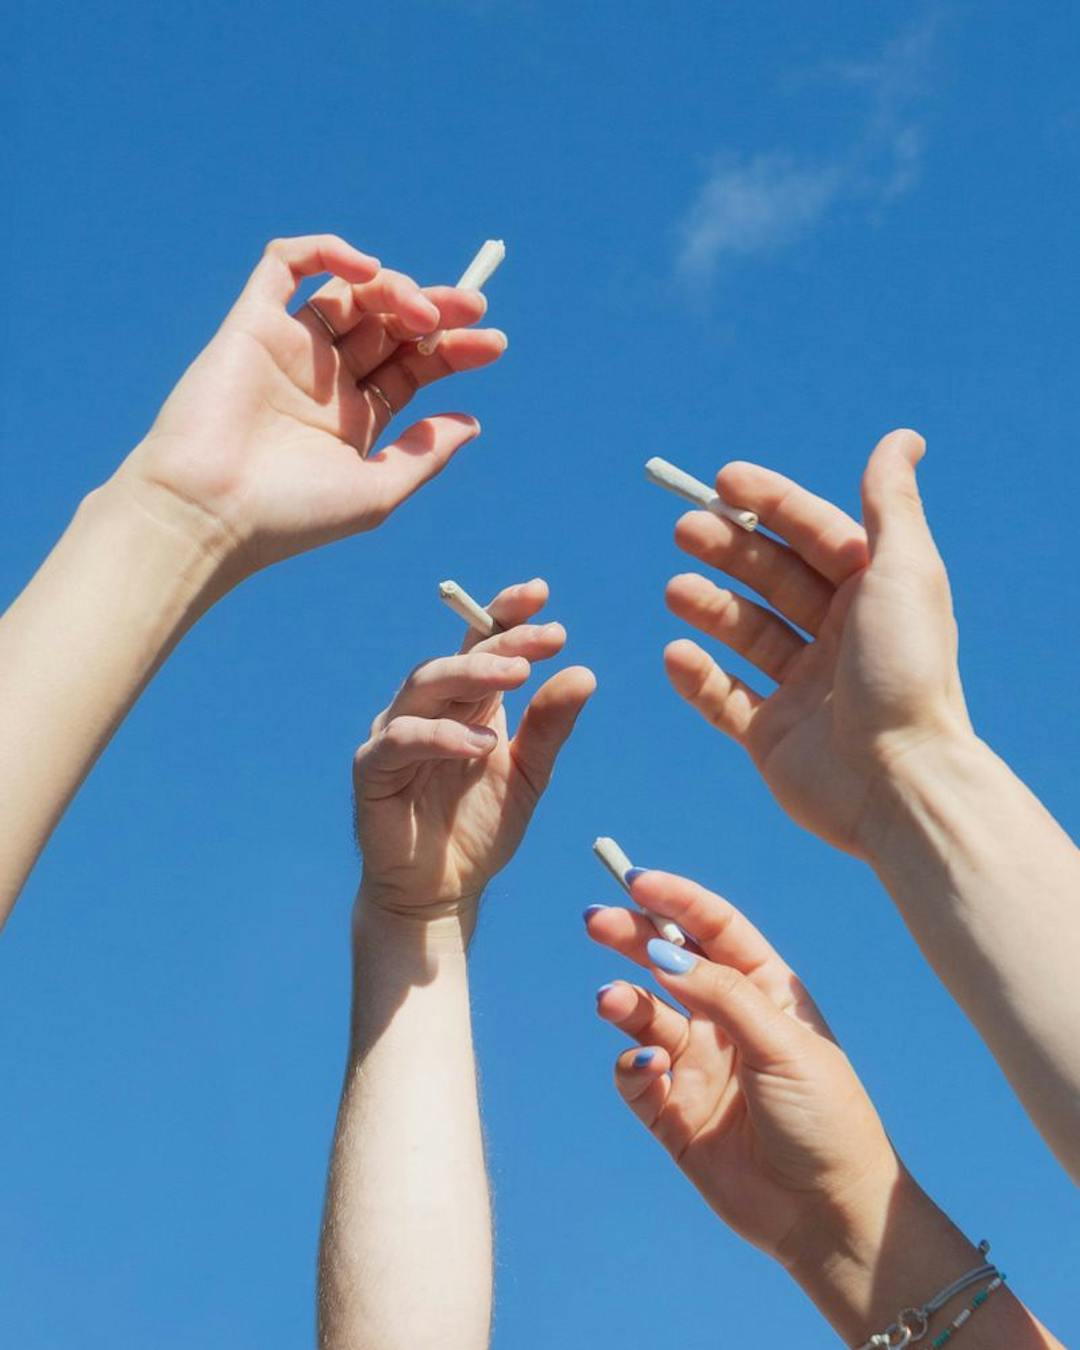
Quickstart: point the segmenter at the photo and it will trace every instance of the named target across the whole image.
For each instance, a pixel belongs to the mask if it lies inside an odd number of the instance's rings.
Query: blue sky
[[[1,1158],[0,1322],[12,1347],[273,1350],[311,1343],[314,1258],[325,1163],[346,1042],[347,917],[357,873],[348,817],[350,753],[404,670],[459,638],[433,587],[450,574],[481,595],[540,572],[572,637],[567,658],[593,665],[601,686],[520,855],[492,888],[474,952],[474,999],[499,1241],[496,1348],[831,1343],[834,1339],[786,1277],[725,1231],[614,1096],[609,1069],[620,1039],[593,1017],[593,990],[619,967],[582,937],[583,905],[616,897],[588,850],[595,834],[614,833],[636,860],[688,872],[742,904],[804,976],[854,1058],[909,1166],[972,1237],[988,1236],[1018,1291],[1062,1334],[1074,1320],[1080,1203],[1015,1104],[990,1058],[923,965],[871,874],[788,824],[736,747],[714,736],[666,687],[659,652],[681,626],[663,610],[662,583],[682,565],[670,537],[678,506],[643,483],[642,461],[659,452],[706,477],[728,457],[768,462],[854,509],[863,459],[882,431],[910,424],[928,436],[924,495],[954,582],[968,695],[978,727],[1072,828],[1078,811],[1076,492],[1079,112],[1076,10],[1068,4],[908,5],[673,4],[402,0],[391,6],[104,3],[22,6],[8,15],[3,62],[5,218],[0,583],[13,596],[88,491],[139,437],[174,380],[213,330],[268,236],[332,229],[426,281],[453,279],[483,237],[504,236],[510,256],[490,288],[491,316],[511,337],[505,362],[421,403],[475,411],[486,429],[449,472],[381,531],[258,576],[191,633],[123,729],[55,837],[0,945]]]

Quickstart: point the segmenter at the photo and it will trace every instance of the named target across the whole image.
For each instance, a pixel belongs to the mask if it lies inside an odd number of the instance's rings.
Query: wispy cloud
[[[730,152],[718,155],[706,180],[681,223],[677,268],[687,279],[699,283],[710,280],[725,259],[771,253],[796,242],[841,204],[860,201],[884,208],[911,190],[920,176],[924,143],[922,108],[939,22],[937,16],[900,32],[873,61],[830,63],[804,77],[801,83],[857,88],[865,94],[865,113],[855,135],[828,158],[815,160],[787,151],[740,156]]]

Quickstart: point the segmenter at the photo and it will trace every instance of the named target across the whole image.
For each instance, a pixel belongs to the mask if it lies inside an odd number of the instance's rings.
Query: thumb
[[[912,561],[929,557],[936,561],[937,553],[926,519],[916,479],[916,467],[925,453],[925,440],[915,431],[901,429],[889,433],[879,442],[870,458],[862,483],[863,516],[872,558],[884,553],[905,556]]]
[[[543,792],[550,780],[558,753],[572,731],[577,719],[597,685],[592,672],[583,667],[570,667],[551,677],[536,693],[525,710],[511,746],[511,752],[518,771],[537,797]]]

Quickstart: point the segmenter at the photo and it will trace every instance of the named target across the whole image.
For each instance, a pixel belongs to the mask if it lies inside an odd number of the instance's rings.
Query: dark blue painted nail
[[[606,904],[591,904],[583,912],[583,918],[586,923],[596,914],[610,907]]]
[[[635,866],[629,869],[625,874],[624,880],[627,885],[631,885],[639,877],[651,869]]]
[[[691,953],[663,939],[656,938],[648,941],[647,948],[649,958],[660,970],[676,975],[688,973],[697,964],[697,958]]]
[[[640,1050],[636,1053],[631,1064],[635,1068],[642,1068],[650,1064],[655,1056],[656,1050],[650,1048]]]

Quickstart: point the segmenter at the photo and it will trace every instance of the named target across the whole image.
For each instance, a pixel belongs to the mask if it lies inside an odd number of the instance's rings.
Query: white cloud
[[[874,61],[830,64],[809,77],[809,82],[854,86],[866,91],[866,113],[856,135],[827,161],[803,159],[788,151],[740,157],[730,153],[718,156],[707,179],[679,227],[678,271],[693,282],[707,282],[726,258],[770,253],[796,242],[844,201],[870,200],[886,206],[911,190],[920,178],[924,140],[920,102],[924,93],[939,21],[936,16],[901,32]]]
[[[683,242],[679,257],[680,270],[701,279],[710,276],[721,256],[732,254],[746,255],[771,251],[791,243],[820,219],[834,199],[841,177],[833,167],[814,168],[800,165],[784,154],[759,155],[745,163],[731,161],[718,163],[682,224]]]

